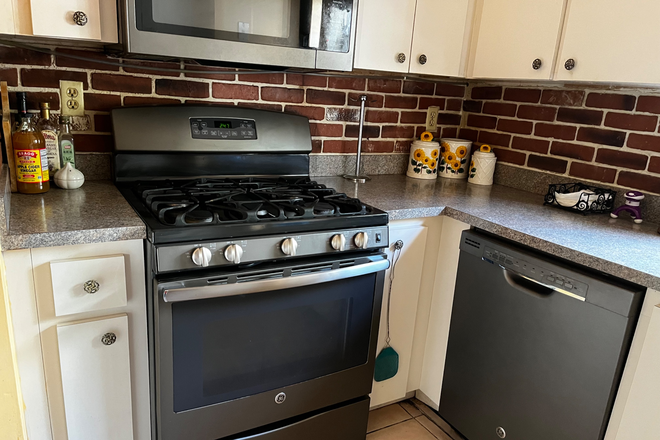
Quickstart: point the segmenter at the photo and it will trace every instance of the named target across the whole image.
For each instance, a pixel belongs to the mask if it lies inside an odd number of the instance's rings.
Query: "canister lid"
[[[440,144],[438,142],[434,141],[426,141],[417,140],[413,141],[412,146],[418,148],[439,148]]]
[[[473,152],[473,157],[488,158],[493,158],[497,156],[492,151],[487,153],[477,150]]]

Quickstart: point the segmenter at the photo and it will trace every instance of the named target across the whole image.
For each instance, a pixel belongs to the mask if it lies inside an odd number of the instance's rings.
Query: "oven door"
[[[213,440],[268,425],[367,395],[371,390],[384,275],[390,263],[381,253],[351,259],[305,260],[305,264],[280,263],[257,269],[213,273],[203,278],[156,281],[156,313],[155,328],[157,428],[159,440]]]

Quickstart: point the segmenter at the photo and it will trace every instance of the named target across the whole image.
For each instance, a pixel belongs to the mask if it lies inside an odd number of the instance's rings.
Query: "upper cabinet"
[[[561,80],[622,82],[645,83],[660,83],[660,28],[657,23],[657,18],[660,14],[660,2],[649,0],[603,0],[596,2],[589,0],[571,0],[568,7],[566,23],[554,79]]]
[[[467,76],[477,78],[524,79],[533,79],[546,80],[551,79],[564,12],[565,0],[478,0],[476,7],[471,62]],[[615,0],[608,0],[614,4]],[[584,4],[589,0],[583,0]]]
[[[354,68],[361,69],[448,76],[464,76],[464,57],[467,40],[469,5],[469,0],[361,0],[359,4],[357,33]]]
[[[106,43],[118,43],[118,36],[117,1],[111,0],[0,0],[1,3],[9,4],[9,11],[13,10],[13,16],[7,13],[0,21],[0,33],[12,34],[24,36],[35,36],[51,38],[96,41]]]

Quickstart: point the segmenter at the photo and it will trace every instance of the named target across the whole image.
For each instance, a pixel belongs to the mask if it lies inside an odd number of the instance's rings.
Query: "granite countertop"
[[[0,194],[4,194],[4,199],[0,206],[0,220],[3,226],[2,251],[20,249],[105,242],[146,238],[146,227],[111,181],[88,181],[78,190],[63,190],[55,187],[45,194],[37,195],[12,194],[0,187]],[[0,174],[0,180],[6,188],[5,169]],[[7,225],[6,211],[10,213]]]
[[[444,215],[561,258],[649,287],[660,290],[660,235],[657,231],[658,225],[649,223],[635,224],[628,218],[613,219],[606,215],[586,216],[543,205],[543,196],[515,189],[497,185],[490,187],[471,185],[462,180],[439,179],[435,182],[412,179],[402,175],[373,176],[372,181],[362,184],[357,184],[338,177],[314,179],[319,182],[355,197],[366,203],[388,212],[391,220],[399,220]]]

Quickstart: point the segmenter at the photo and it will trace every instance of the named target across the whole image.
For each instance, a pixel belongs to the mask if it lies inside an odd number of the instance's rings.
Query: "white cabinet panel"
[[[93,311],[126,306],[127,302],[126,291],[126,279],[124,259],[123,255],[56,261],[50,263],[51,277],[56,317],[89,311]]]
[[[464,76],[463,63],[464,45],[469,4],[469,0],[417,0],[417,5],[410,64],[410,73],[451,76]],[[422,55],[426,55],[426,64],[421,64],[420,59]]]
[[[101,20],[99,0],[29,0],[31,4],[31,11],[33,34],[46,37],[68,38],[92,40],[101,40]],[[87,18],[87,23],[83,26],[76,24],[73,19],[74,12],[83,12]]]
[[[385,381],[373,383],[373,390],[371,394],[371,406],[374,407],[405,398],[407,391],[417,311],[417,307],[420,291],[422,271],[427,235],[427,228],[422,226],[400,227],[393,225],[390,229],[390,246],[387,251],[391,262],[395,242],[400,239],[404,244],[396,268],[391,293],[389,289],[389,279],[392,267],[387,271],[383,299],[383,304],[380,324],[378,346],[378,353],[385,347],[387,332],[387,302],[390,297],[390,329],[391,345],[399,355],[399,370],[396,376]]]
[[[57,332],[68,440],[133,440],[133,434],[129,348],[128,316],[123,315],[116,317],[69,324],[57,325]],[[114,336],[117,340],[107,339],[103,342],[104,335]]]
[[[660,83],[660,28],[657,23],[660,12],[660,2],[652,0],[603,0],[596,2],[589,0],[570,0],[560,55],[557,65],[556,79],[565,80],[649,83]],[[567,59],[575,59],[575,68],[569,71],[565,69],[564,64]]]
[[[14,19],[13,0],[0,0],[0,34],[14,34],[15,32]]]
[[[468,76],[479,78],[525,79],[551,79],[564,11],[565,0],[480,0],[477,9],[475,23],[475,37],[476,41],[471,72]],[[532,64],[535,59],[540,59],[542,63],[538,70],[532,69]]]
[[[408,73],[410,56],[416,0],[361,0],[359,3],[354,68]],[[405,60],[402,64],[397,59],[398,54],[404,54]]]

